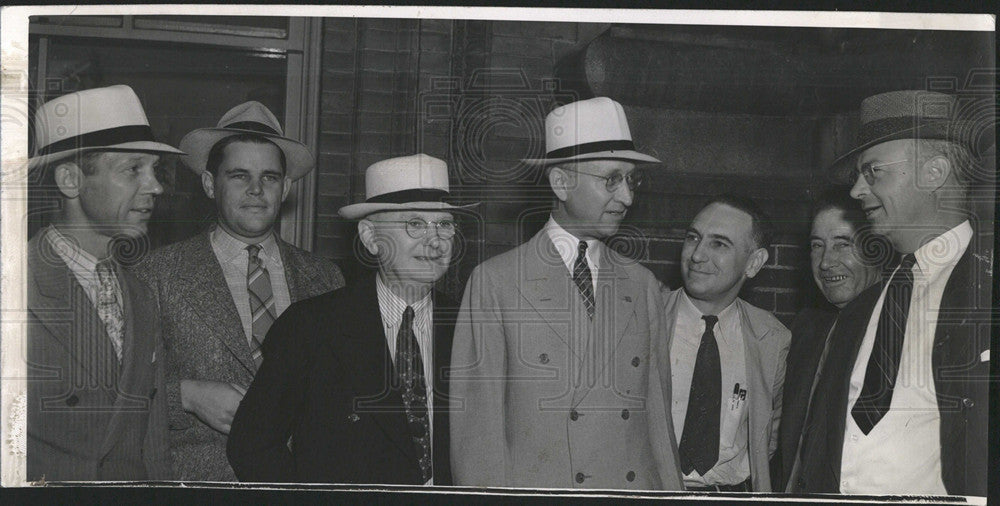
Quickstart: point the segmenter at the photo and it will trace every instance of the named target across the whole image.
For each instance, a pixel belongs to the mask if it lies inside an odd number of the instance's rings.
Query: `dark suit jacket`
[[[159,249],[147,255],[135,270],[137,275],[151,287],[160,307],[161,325],[167,352],[166,388],[168,403],[170,445],[177,480],[236,481],[225,454],[226,437],[182,409],[179,390],[180,379],[189,379],[220,381],[249,387],[256,369],[236,307],[206,231],[191,238]],[[292,303],[341,287],[344,280],[337,266],[332,262],[277,239]]]
[[[989,360],[981,360],[990,346],[990,255],[982,255],[975,236],[951,274],[943,293],[932,353],[932,366],[940,416],[940,441],[942,453],[942,479],[949,494],[986,496],[988,461],[987,460]],[[831,347],[812,401],[812,411],[806,424],[801,452],[802,470],[791,490],[797,492],[838,492],[850,375],[869,320],[881,291],[881,285],[877,284],[865,291],[842,310],[831,338],[838,346]]]
[[[43,236],[44,230],[28,242],[27,311],[27,480],[138,480],[171,478],[166,431],[166,409],[163,382],[164,353],[157,324],[157,306],[145,286],[128,271],[120,268],[117,272],[122,292],[125,324],[121,366],[95,306],[70,270]]]
[[[791,325],[792,340],[787,359],[787,364],[783,390],[783,409],[780,422],[778,450],[772,462],[772,483],[774,491],[784,491],[795,458],[812,386],[821,354],[828,334],[837,315],[836,308],[831,309],[807,308],[797,314]]]
[[[263,346],[264,362],[235,417],[228,444],[228,456],[241,481],[395,484],[423,484],[417,453],[406,422],[400,390],[393,384],[394,372],[378,304],[374,273],[344,288],[292,305],[272,326]],[[444,373],[449,366],[457,304],[435,291],[434,296],[433,460],[435,485],[450,485],[448,386]]]

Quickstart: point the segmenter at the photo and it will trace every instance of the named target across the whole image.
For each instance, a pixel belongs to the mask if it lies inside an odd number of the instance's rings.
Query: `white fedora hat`
[[[311,152],[303,143],[283,136],[281,127],[277,119],[269,109],[259,102],[250,101],[235,106],[223,115],[216,127],[196,129],[186,134],[179,144],[188,155],[182,158],[186,165],[199,176],[205,170],[209,153],[212,147],[223,138],[243,134],[257,134],[275,143],[284,153],[286,161],[286,176],[292,180],[296,180],[307,174],[315,166],[315,160]]]
[[[366,202],[348,205],[339,209],[339,214],[346,219],[358,219],[379,211],[420,210],[445,211],[459,209],[467,209],[478,205],[478,203],[458,206],[444,202],[443,199],[449,196],[448,170],[444,161],[425,154],[419,154],[380,161],[373,164],[366,170]]]
[[[37,110],[34,120],[36,153],[29,161],[29,170],[57,161],[81,152],[105,149],[182,154],[181,150],[155,141],[144,110],[136,94],[129,86],[117,85],[70,93],[48,101]]]
[[[621,160],[639,163],[661,163],[658,159],[635,151],[635,147],[623,108],[619,103],[606,97],[598,97],[575,102],[557,108],[548,114],[545,121],[546,157],[521,160],[529,164],[542,166],[569,161],[604,160]]]

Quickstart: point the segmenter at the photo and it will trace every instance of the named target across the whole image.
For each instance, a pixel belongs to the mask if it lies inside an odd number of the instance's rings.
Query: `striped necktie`
[[[98,315],[105,325],[106,331],[111,341],[120,364],[122,356],[124,325],[122,302],[119,296],[120,291],[115,273],[114,260],[110,258],[97,263],[96,270],[99,282],[97,303]]]
[[[589,318],[593,319],[595,312],[595,297],[591,271],[586,260],[587,243],[580,240],[578,248],[578,255],[574,264],[573,275],[573,279],[581,294]]]
[[[257,367],[260,367],[262,360],[261,347],[268,330],[275,319],[275,308],[269,273],[260,258],[259,253],[261,249],[258,244],[248,245],[248,264],[247,285],[251,310],[252,328],[252,334],[250,340],[251,355]]]

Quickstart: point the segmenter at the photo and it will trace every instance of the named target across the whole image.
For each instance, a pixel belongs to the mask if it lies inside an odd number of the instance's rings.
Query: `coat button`
[[[973,407],[976,403],[970,398],[964,398],[962,401],[964,407],[969,408]]]
[[[575,481],[578,483],[583,483],[585,480],[585,476],[582,472],[578,472],[575,476]]]
[[[360,418],[356,413],[351,413],[348,417],[349,421],[353,422],[357,422],[361,419]]]
[[[79,402],[79,398],[74,394],[67,398],[65,402],[66,404],[67,405],[71,407],[77,405]]]
[[[634,357],[631,362],[631,365],[634,367],[638,367],[640,363],[640,358],[638,357]]]
[[[549,358],[547,354],[543,353],[539,355],[539,362],[543,364],[545,364],[549,363]]]
[[[621,413],[621,415],[622,419],[627,420],[629,419],[630,413],[628,409],[623,409]]]
[[[574,409],[573,408],[570,412],[570,419],[574,421],[576,421],[577,420],[579,416],[578,412]]]
[[[626,475],[626,480],[630,482],[634,481],[636,476],[635,472],[633,471],[629,471]]]

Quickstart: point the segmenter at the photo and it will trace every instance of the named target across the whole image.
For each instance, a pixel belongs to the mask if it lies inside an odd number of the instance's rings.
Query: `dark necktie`
[[[122,304],[118,294],[120,292],[114,272],[115,271],[114,260],[107,259],[97,263],[96,270],[99,285],[98,286],[97,308],[100,319],[104,322],[106,331],[111,341],[119,363],[121,362],[122,356],[124,321]]]
[[[862,432],[867,435],[889,410],[899,367],[912,291],[913,279],[912,268],[915,262],[914,254],[903,255],[900,266],[888,283],[877,327],[873,346],[866,370],[863,386],[851,413]]]
[[[694,469],[702,476],[716,464],[719,453],[721,394],[721,369],[718,345],[713,330],[719,317],[712,315],[704,315],[705,327],[697,355],[679,450],[681,467],[684,474],[690,474]]]
[[[587,243],[584,241],[579,241],[578,254],[574,264],[573,275],[573,279],[581,294],[589,318],[592,320],[595,312],[595,298],[591,271],[586,260]]]
[[[247,246],[248,254],[248,264],[247,285],[251,311],[252,331],[250,343],[251,355],[257,367],[260,367],[262,360],[261,347],[269,328],[276,318],[272,289],[268,271],[259,257],[261,247],[255,244]]]
[[[414,310],[408,305],[404,311],[401,325],[396,338],[396,364],[399,380],[402,387],[402,396],[409,429],[414,443],[420,456],[418,463],[422,471],[424,483],[430,480],[433,474],[431,455],[430,431],[426,393],[426,384],[423,371],[423,364],[420,349],[413,330]]]

